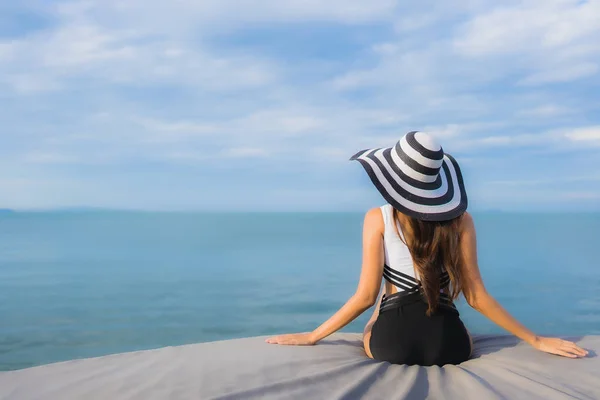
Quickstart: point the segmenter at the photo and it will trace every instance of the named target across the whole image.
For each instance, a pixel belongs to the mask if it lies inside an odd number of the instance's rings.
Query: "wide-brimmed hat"
[[[423,132],[414,131],[408,133],[400,139],[394,147],[370,149],[360,151],[349,159],[359,161],[366,171],[375,186],[387,202],[399,211],[407,215],[418,219],[430,221],[443,221],[452,219],[461,215],[467,208],[468,201],[460,168],[456,160],[449,154],[445,153],[440,145],[433,136]]]

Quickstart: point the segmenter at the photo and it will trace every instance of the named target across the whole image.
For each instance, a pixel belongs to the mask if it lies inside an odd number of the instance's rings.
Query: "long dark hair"
[[[461,216],[447,221],[437,222],[421,220],[405,215],[411,232],[407,235],[398,218],[398,210],[393,211],[395,229],[399,225],[403,231],[403,235],[399,235],[410,251],[415,269],[419,276],[425,298],[428,304],[427,316],[432,314],[437,308],[439,302],[440,286],[440,275],[444,270],[448,273],[450,280],[450,289],[445,291],[452,299],[456,299],[464,288],[461,274],[462,260],[460,245],[460,228]]]

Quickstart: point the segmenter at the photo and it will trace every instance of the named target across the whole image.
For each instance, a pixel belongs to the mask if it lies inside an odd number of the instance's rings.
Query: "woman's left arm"
[[[380,208],[373,208],[366,213],[363,228],[363,254],[362,267],[359,284],[355,293],[334,315],[312,332],[306,333],[281,335],[267,339],[267,343],[290,345],[312,345],[342,328],[348,324],[376,303],[381,285],[384,261],[383,244],[384,225]]]

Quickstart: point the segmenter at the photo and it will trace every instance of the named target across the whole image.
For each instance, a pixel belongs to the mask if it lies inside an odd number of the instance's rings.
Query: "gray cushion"
[[[285,346],[268,344],[260,337],[214,342],[113,355],[97,358],[70,361],[15,371],[0,373],[0,399],[14,399],[221,399],[290,399],[400,399],[404,398],[459,399],[561,399],[565,398],[600,399],[600,360],[595,353],[600,351],[600,336],[570,337],[591,352],[585,359],[569,359],[540,352],[510,336],[474,336],[475,350],[474,358],[458,366],[428,367],[393,365],[368,359],[364,353],[360,334],[336,333],[315,346]]]

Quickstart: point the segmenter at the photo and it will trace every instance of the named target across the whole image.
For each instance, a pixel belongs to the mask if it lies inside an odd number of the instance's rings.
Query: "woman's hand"
[[[265,341],[272,344],[291,345],[312,345],[316,344],[316,340],[313,338],[312,333],[298,333],[294,334],[289,334],[281,335],[266,339]]]
[[[585,357],[588,353],[587,351],[579,347],[573,342],[564,340],[559,338],[543,337],[537,337],[535,341],[532,344],[533,347],[541,351],[566,357],[573,358]]]

